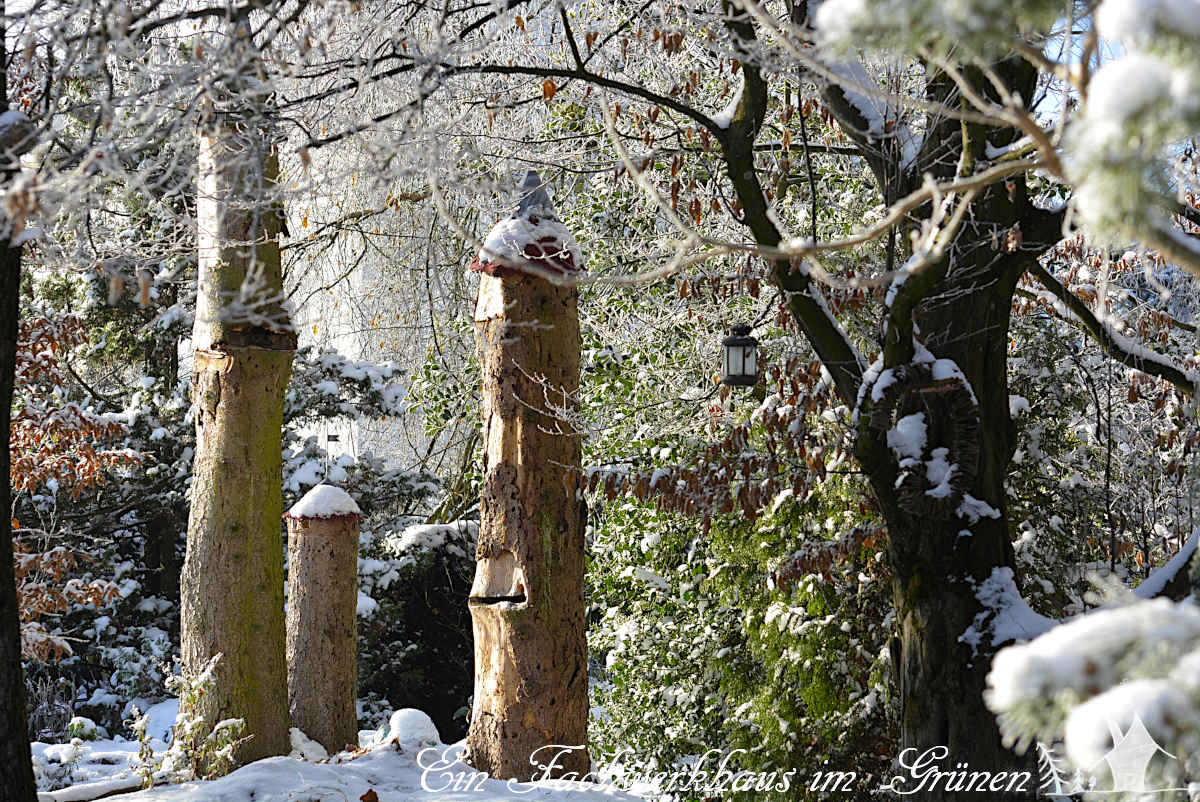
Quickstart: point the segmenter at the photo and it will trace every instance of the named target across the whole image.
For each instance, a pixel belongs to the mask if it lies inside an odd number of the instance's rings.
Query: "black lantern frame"
[[[750,387],[756,385],[758,380],[758,365],[757,354],[758,340],[750,335],[751,325],[736,324],[730,327],[729,335],[722,340],[723,352],[721,383],[728,386]]]

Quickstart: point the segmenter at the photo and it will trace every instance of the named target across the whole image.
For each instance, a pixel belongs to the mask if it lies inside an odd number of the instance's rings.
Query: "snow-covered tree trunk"
[[[575,408],[579,380],[580,338],[576,289],[555,285],[541,278],[487,264],[482,275],[475,317],[483,380],[484,468],[476,574],[470,595],[475,647],[475,691],[468,738],[469,762],[494,777],[524,779],[543,774],[531,761],[555,766],[550,775],[584,774],[591,768],[587,745],[588,687],[583,585],[584,537],[579,484],[582,439],[564,415]],[[533,216],[520,211],[512,221],[518,225],[505,255],[554,270],[576,266],[564,227],[539,215],[553,215],[544,196]],[[540,236],[526,237],[521,225],[540,220],[559,237],[547,248]]]
[[[292,724],[332,753],[357,746],[357,664],[356,660],[358,535],[361,516],[357,505],[345,491],[326,485],[317,485],[286,514],[288,530],[288,563],[287,650],[289,710]]]
[[[1014,433],[1008,405],[1007,356],[1010,309],[1018,280],[1030,264],[1061,236],[1061,216],[1033,207],[1022,176],[985,187],[974,200],[968,220],[940,253],[927,252],[919,269],[897,277],[885,305],[883,351],[874,367],[865,371],[852,343],[823,310],[810,275],[785,258],[773,261],[774,278],[846,403],[857,406],[857,453],[886,521],[898,631],[893,655],[901,693],[901,748],[947,747],[953,760],[987,772],[1030,770],[1032,779],[1023,792],[995,794],[997,801],[1034,799],[1036,774],[1032,763],[1005,749],[995,720],[982,699],[994,647],[987,632],[973,644],[965,636],[986,610],[976,594],[979,584],[1014,562],[1005,509],[1004,479],[1014,450]],[[824,94],[844,130],[863,147],[885,200],[890,203],[911,191],[924,173],[944,182],[972,171],[990,144],[1007,144],[1018,138],[1015,129],[942,119],[926,135],[917,170],[902,170],[894,140],[871,139],[864,113],[839,86],[832,86]],[[747,224],[760,244],[775,246],[781,241],[753,167],[753,146],[767,107],[767,82],[754,66],[743,65],[746,86],[723,141],[728,174],[745,209]],[[1032,97],[1037,72],[1017,59],[991,66],[1022,97]],[[927,87],[927,100],[949,105],[958,102],[958,89],[947,76],[936,76]],[[755,41],[749,19],[734,16],[730,28],[744,42]],[[959,800],[958,792],[941,788],[922,791],[928,800]],[[983,94],[996,91],[977,76]],[[933,211],[925,206],[909,225]],[[919,430],[920,436],[906,437],[905,429]]]
[[[896,670],[902,698],[901,729],[902,748],[947,745],[954,760],[991,771],[1032,768],[1004,749],[994,718],[985,706],[982,693],[993,650],[988,632],[980,632],[983,642],[971,645],[962,638],[984,609],[976,596],[977,586],[997,568],[1014,565],[1008,530],[1003,482],[1014,441],[1008,406],[1006,367],[1007,328],[1011,294],[1022,269],[1017,261],[993,259],[968,247],[955,250],[956,270],[975,280],[955,281],[941,303],[931,303],[918,314],[926,341],[939,359],[952,359],[962,370],[968,384],[910,373],[912,380],[895,384],[874,409],[871,423],[860,427],[859,449],[887,521],[899,639]],[[920,477],[912,477],[913,493],[891,454],[881,454],[897,422],[910,415],[923,415],[926,428],[920,459],[930,463],[939,448],[958,474],[952,492],[942,500],[928,495]],[[993,269],[967,269],[970,262],[992,260]],[[994,220],[983,201],[976,213],[984,220]],[[928,799],[957,799],[954,793],[934,794]],[[1032,793],[994,798],[1033,799]],[[979,402],[972,404],[969,386]]]
[[[1019,757],[1004,747],[997,724],[982,700],[994,648],[993,613],[978,597],[978,587],[997,571],[1014,568],[1004,483],[1016,444],[1008,396],[1008,335],[1012,302],[1020,276],[1060,235],[1061,218],[1033,206],[1022,176],[1009,182],[987,186],[972,203],[970,216],[946,250],[912,279],[898,284],[887,311],[881,369],[890,372],[890,385],[868,372],[859,413],[857,451],[887,522],[894,600],[898,622],[897,674],[902,697],[901,746],[920,750],[945,745],[955,761],[988,771],[1029,771],[1033,780],[993,799],[1034,799],[1037,775],[1031,756]],[[929,173],[947,182],[982,158],[987,144],[1014,141],[1016,131],[945,119],[928,135]],[[1017,59],[991,65],[1023,98],[1033,96],[1036,71]],[[922,436],[908,448],[895,437],[904,420],[920,416]],[[928,95],[949,104],[958,89],[945,77],[931,82]],[[970,795],[939,789],[925,798],[952,801]],[[1008,232],[999,242],[996,231]]]
[[[197,210],[199,265],[192,390],[197,439],[186,555],[181,578],[181,640],[185,670],[198,673],[217,652],[224,656],[217,666],[215,691],[201,698],[198,712],[210,727],[225,718],[244,718],[248,740],[236,754],[240,763],[289,751],[283,596],[281,424],[296,337],[280,302],[283,287],[278,237],[282,218],[279,207],[270,201],[278,170],[262,110],[218,112],[200,138]]]

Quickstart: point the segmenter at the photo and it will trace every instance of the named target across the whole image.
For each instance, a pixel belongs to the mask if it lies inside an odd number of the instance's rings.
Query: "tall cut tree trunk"
[[[579,465],[582,443],[546,406],[543,387],[533,376],[545,375],[546,386],[574,394],[578,387],[579,339],[576,292],[532,277],[484,278],[503,300],[504,315],[478,321],[484,389],[485,468],[476,576],[470,598],[476,657],[474,705],[468,739],[472,764],[494,777],[526,779],[539,774],[530,757],[547,764],[558,750],[534,751],[552,745],[580,747],[559,757],[558,764],[567,772],[587,773],[587,666],[583,596],[584,549],[577,474],[560,466]],[[550,401],[562,404],[564,396],[551,390]]]
[[[289,709],[292,724],[332,754],[357,747],[357,567],[361,514],[351,497],[344,491],[326,484],[315,487],[286,514],[288,533],[288,604],[286,625]]]
[[[237,750],[238,763],[289,751],[283,594],[281,425],[296,338],[281,304],[282,280],[278,239],[282,217],[277,203],[264,200],[274,192],[278,168],[261,108],[249,114],[220,112],[201,137],[197,204],[199,268],[192,393],[197,439],[187,546],[181,580],[181,638],[185,671],[194,674],[219,652],[215,689],[200,699],[197,711],[210,727],[225,718],[244,718],[250,740]]]
[[[587,747],[588,688],[583,583],[585,551],[581,500],[578,494],[581,439],[561,413],[574,408],[579,379],[580,341],[576,290],[527,275],[482,275],[475,317],[482,365],[485,459],[476,573],[469,600],[475,643],[475,699],[467,738],[470,764],[494,777],[526,780],[532,777],[573,775],[579,779],[591,769]],[[552,216],[549,199],[536,193],[523,203]],[[537,245],[526,245],[527,257],[541,252]],[[536,174],[531,174],[526,184],[536,186]]]

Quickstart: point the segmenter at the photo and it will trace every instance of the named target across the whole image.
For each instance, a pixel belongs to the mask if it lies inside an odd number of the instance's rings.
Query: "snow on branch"
[[[1185,568],[1200,543],[1200,528],[1197,528],[1174,556],[1166,563],[1158,568],[1143,580],[1133,591],[1134,595],[1143,599],[1150,599],[1160,595]]]
[[[1049,631],[1060,622],[1035,612],[1022,597],[1016,585],[1012,568],[1006,566],[994,568],[992,574],[976,588],[976,597],[984,607],[984,611],[977,614],[971,626],[958,639],[969,645],[975,654],[987,636],[987,645],[998,646],[1011,641],[1028,640]]]
[[[984,699],[996,715],[1006,743],[1023,752],[1034,741],[1064,741],[1068,759],[1077,767],[1090,772],[1117,740],[1109,734],[1115,729],[1123,734],[1140,723],[1158,746],[1175,755],[1195,754],[1200,712],[1200,612],[1193,603],[1157,599],[1109,606],[1061,624],[1031,642],[1001,650],[993,660]],[[1164,761],[1167,774],[1184,767],[1179,763]]]
[[[1189,395],[1194,395],[1200,377],[1195,372],[1182,369],[1167,357],[1151,350],[1116,331],[1107,318],[1097,314],[1081,299],[1069,290],[1046,269],[1039,264],[1033,262],[1028,270],[1059,303],[1051,303],[1052,307],[1061,308],[1064,313],[1068,312],[1089,335],[1113,358],[1125,365],[1147,374],[1162,378]]]

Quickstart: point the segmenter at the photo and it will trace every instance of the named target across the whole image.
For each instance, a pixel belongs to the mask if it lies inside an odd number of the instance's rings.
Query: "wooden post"
[[[357,504],[344,490],[325,484],[315,486],[285,514],[288,531],[288,601],[286,631],[289,711],[292,725],[333,753],[357,746],[357,665],[356,661],[358,540],[361,515]]]
[[[550,767],[550,776],[583,775],[590,769],[587,742],[588,695],[584,597],[584,532],[580,487],[581,439],[564,414],[575,408],[579,377],[580,345],[576,290],[528,273],[527,262],[559,275],[577,272],[582,262],[569,231],[558,220],[535,172],[529,173],[518,213],[496,224],[471,268],[482,273],[475,318],[481,358],[485,455],[476,573],[469,600],[475,643],[474,703],[467,738],[470,764],[494,777],[524,780],[546,773],[537,764]]]

